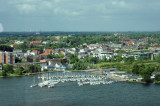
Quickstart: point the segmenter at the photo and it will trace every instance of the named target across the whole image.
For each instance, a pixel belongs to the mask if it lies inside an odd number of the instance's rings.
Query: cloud
[[[100,0],[102,1],[96,0],[55,0],[9,0],[9,4],[13,5],[21,14],[42,14],[42,15],[47,13],[48,14],[55,15],[74,16],[96,15],[106,16],[107,15],[114,15],[118,13],[124,13],[124,14],[132,12],[139,12],[143,13],[144,11],[153,10],[151,9],[158,10],[160,9],[160,2],[157,0],[147,2],[144,0],[138,1],[140,0],[132,0],[134,1],[128,0]]]
[[[8,3],[14,6],[15,7],[16,7],[17,10],[22,14],[32,14],[33,12],[33,14],[38,12],[38,13],[42,12],[43,13],[45,11],[49,11],[47,10],[53,8],[53,1],[51,0],[52,1],[44,0],[46,1],[42,0],[19,0],[21,1],[17,0],[13,0]]]
[[[3,26],[1,22],[0,25],[0,32],[3,32]]]
[[[112,1],[112,4],[113,6],[124,7],[122,8],[127,7],[127,5],[125,1]]]
[[[52,30],[54,27],[54,30],[73,30],[71,29],[80,30],[87,30],[94,29],[98,30],[105,29],[107,28],[113,30],[117,29],[116,30],[124,28],[124,29],[130,27],[130,29],[135,28],[139,28],[137,27],[141,25],[139,24],[144,25],[143,27],[139,27],[141,29],[150,28],[150,26],[155,26],[155,28],[160,25],[160,20],[159,22],[160,14],[159,16],[160,6],[160,1],[158,0],[147,1],[145,0],[0,0],[0,20],[5,26],[5,31],[10,30],[15,30],[20,28],[22,30],[26,29],[26,27],[32,27],[38,30],[41,29]],[[15,25],[17,27],[12,27]],[[25,26],[25,28],[23,27],[21,26]],[[154,23],[155,25],[152,24]],[[33,27],[36,26],[38,27]]]
[[[25,4],[21,4],[23,5],[19,5],[15,6],[20,9],[19,10],[23,13],[29,14],[29,13],[37,11],[36,10],[36,6],[35,5]]]
[[[97,12],[99,14],[107,11],[106,10],[104,3],[100,2],[101,3],[97,2],[95,3],[84,1],[86,0],[81,0],[77,1],[73,0],[19,0],[13,0],[8,3],[12,5],[22,14],[41,14],[46,13],[54,15],[74,16],[85,15],[93,15],[94,12],[95,16]]]

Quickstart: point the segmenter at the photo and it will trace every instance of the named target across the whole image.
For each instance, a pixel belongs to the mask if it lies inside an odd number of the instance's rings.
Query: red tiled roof
[[[53,54],[54,50],[55,49],[46,49],[44,53],[40,54],[41,55],[48,55],[52,52]]]
[[[32,52],[37,52],[39,50],[32,50]]]
[[[52,41],[55,43],[59,43],[59,41]]]
[[[41,41],[31,41],[30,44],[41,44],[43,42]]]
[[[15,43],[10,45],[11,46],[15,46],[20,44]]]

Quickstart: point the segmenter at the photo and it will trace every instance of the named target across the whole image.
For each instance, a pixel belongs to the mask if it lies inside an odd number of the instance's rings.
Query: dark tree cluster
[[[7,45],[5,45],[1,44],[0,47],[0,51],[5,51],[12,52],[13,50],[13,48]]]

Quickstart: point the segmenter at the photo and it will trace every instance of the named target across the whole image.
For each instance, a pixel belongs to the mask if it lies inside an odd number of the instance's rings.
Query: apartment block
[[[14,54],[13,52],[8,52],[4,51],[6,52],[0,52],[0,63],[5,64],[14,64],[15,63],[15,59]]]

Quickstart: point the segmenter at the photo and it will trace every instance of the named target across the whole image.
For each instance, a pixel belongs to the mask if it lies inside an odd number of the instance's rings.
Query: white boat
[[[55,87],[55,83],[51,83],[47,86],[50,88],[51,88]]]
[[[83,86],[83,83],[79,82],[78,83],[79,86]]]
[[[36,87],[38,85],[36,84],[32,84],[34,85],[30,85],[30,87]]]
[[[40,87],[44,87],[45,86],[44,83],[39,83],[38,86]]]

